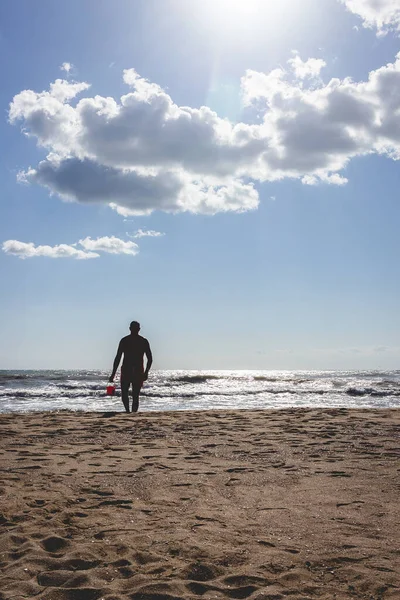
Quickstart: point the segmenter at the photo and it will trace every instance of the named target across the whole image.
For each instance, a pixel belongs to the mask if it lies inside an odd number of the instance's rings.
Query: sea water
[[[304,407],[394,408],[400,406],[400,371],[271,371],[237,370],[227,371],[160,370],[151,372],[142,390],[139,411],[246,409]],[[74,411],[122,411],[119,382],[116,377],[117,388],[115,396],[106,396],[106,389],[109,372],[98,370],[26,370],[22,371],[0,371],[0,413],[15,412],[54,411],[66,409]]]

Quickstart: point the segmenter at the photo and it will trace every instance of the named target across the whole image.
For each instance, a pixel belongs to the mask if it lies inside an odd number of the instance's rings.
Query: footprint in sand
[[[50,553],[56,553],[69,547],[71,542],[63,538],[56,536],[49,536],[41,541],[41,544],[44,549],[45,550]]]
[[[78,588],[62,589],[58,589],[56,595],[54,590],[49,590],[45,594],[41,596],[41,600],[96,600],[104,595],[103,590],[94,588]]]

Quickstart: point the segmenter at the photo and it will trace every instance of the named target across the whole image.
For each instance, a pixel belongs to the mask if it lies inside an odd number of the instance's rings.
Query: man
[[[113,365],[113,370],[108,382],[113,382],[117,370],[123,353],[124,356],[121,369],[121,389],[122,399],[126,412],[129,413],[129,388],[132,383],[132,412],[137,412],[139,405],[139,394],[144,381],[148,380],[148,374],[153,361],[150,346],[148,340],[139,335],[140,328],[140,324],[134,320],[130,324],[130,335],[121,339]],[[145,354],[147,359],[146,370],[144,370],[143,359]]]

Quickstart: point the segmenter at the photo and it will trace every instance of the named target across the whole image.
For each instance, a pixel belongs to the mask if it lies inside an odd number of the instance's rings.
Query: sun
[[[267,0],[205,0],[202,5],[205,15],[208,14],[209,18],[213,18],[226,25],[233,24],[239,25],[247,22],[253,18],[256,18],[257,14],[265,11],[265,5],[270,3]]]
[[[262,29],[266,33],[282,27],[283,23],[292,17],[296,11],[296,7],[299,3],[295,0],[198,0],[200,1],[186,4],[193,9],[191,17],[200,27],[204,27],[223,38],[231,38],[238,34],[251,37],[253,31]]]
[[[213,8],[216,12],[222,12],[227,19],[238,19],[247,18],[257,14],[257,12],[262,10],[263,6],[265,7],[265,1],[259,0],[213,0],[212,4]]]

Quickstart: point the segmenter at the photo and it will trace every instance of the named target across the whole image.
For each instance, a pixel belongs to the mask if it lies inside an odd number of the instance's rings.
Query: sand
[[[281,411],[262,410],[150,413],[45,413],[0,415],[1,486],[0,491],[0,599],[89,600],[155,600],[248,598],[252,600],[358,598],[371,600],[400,598],[398,485],[399,467],[399,410],[294,409]]]

